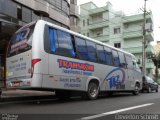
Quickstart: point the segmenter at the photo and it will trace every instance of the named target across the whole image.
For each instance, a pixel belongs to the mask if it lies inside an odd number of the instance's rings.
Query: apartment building
[[[95,39],[105,43],[124,50],[134,54],[137,58],[137,60],[142,62],[142,51],[143,31],[143,26],[144,20],[143,13],[140,13],[132,15],[126,15],[121,11],[115,11],[112,6],[111,2],[107,2],[105,6],[101,7],[97,7],[93,2],[89,2],[84,4],[80,5],[80,12],[79,19],[80,33],[86,36],[91,37]],[[146,67],[147,75],[152,76],[154,65],[151,57],[154,53],[154,49],[150,43],[152,41],[154,41],[152,29],[153,21],[152,17],[152,13],[150,12],[146,17],[146,30],[147,30],[146,34],[147,38],[146,55]],[[141,63],[140,66],[141,68]]]

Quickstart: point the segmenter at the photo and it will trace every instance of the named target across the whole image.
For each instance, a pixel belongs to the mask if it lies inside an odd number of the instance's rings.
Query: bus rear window
[[[25,52],[31,49],[32,45],[32,36],[35,25],[35,24],[27,27],[26,27],[23,29],[17,32],[12,36],[9,46],[8,50],[8,54],[7,57],[9,57]]]

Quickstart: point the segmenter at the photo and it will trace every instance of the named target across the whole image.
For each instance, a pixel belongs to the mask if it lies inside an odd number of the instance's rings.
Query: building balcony
[[[149,42],[154,41],[154,36],[153,32],[147,32],[146,34],[146,38],[148,41]]]
[[[155,51],[154,50],[153,46],[149,44],[146,49],[146,53],[150,53],[154,54]]]
[[[133,22],[142,21],[144,20],[144,18],[143,14],[135,14],[137,15],[124,16],[123,23],[129,23]],[[152,15],[148,14],[147,16],[146,14],[146,19],[150,19],[152,22],[153,17],[152,19]]]
[[[101,42],[105,42],[103,43],[109,42],[109,35],[103,35],[99,36],[93,37],[92,38]]]
[[[143,35],[142,30],[138,30],[136,31],[126,31],[123,33],[123,37],[125,41],[126,40],[134,38],[142,38],[143,40]],[[146,38],[148,42],[154,41],[154,37],[152,32],[146,32]]]
[[[142,53],[142,46],[138,46],[140,47],[134,47],[124,48],[122,49],[130,53],[134,54],[138,53]]]
[[[101,13],[105,11],[108,11],[108,8],[106,7],[100,7],[102,8],[98,8],[89,10],[89,14],[90,16]]]
[[[104,27],[109,26],[109,21],[107,20],[105,21],[100,21],[89,24],[88,29],[91,30],[92,30]]]
[[[133,38],[138,38],[143,37],[143,34],[141,30],[136,30],[138,31],[126,31],[123,33],[123,37],[125,40]]]
[[[142,53],[142,46],[137,46],[139,47],[134,47],[124,48],[122,49],[130,53],[134,54],[138,53]],[[154,50],[152,46],[150,45],[148,45],[146,49],[146,53],[148,54],[152,53],[153,55],[154,51]]]

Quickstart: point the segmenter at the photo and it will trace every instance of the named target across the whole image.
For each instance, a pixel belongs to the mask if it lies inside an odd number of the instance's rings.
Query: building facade
[[[77,5],[77,0],[70,0],[70,29],[73,31],[78,32],[79,30],[78,23],[79,9]]]
[[[18,28],[28,23],[36,20],[41,19],[51,22],[55,24],[63,27],[68,29],[77,30],[76,26],[77,24],[78,13],[77,0],[6,0],[0,0],[0,69],[3,74],[0,74],[0,80],[4,80],[5,66],[7,46],[11,36]],[[74,24],[73,21],[76,21]],[[70,1],[71,1],[71,5],[70,2]]]
[[[153,60],[156,67],[154,73],[156,80],[160,85],[160,41],[157,41],[157,43],[154,47],[155,53],[154,60]]]
[[[91,37],[95,39],[105,43],[124,50],[134,54],[136,57],[138,61],[142,61],[142,51],[143,31],[143,24],[144,18],[142,12],[141,14],[129,15],[130,16],[125,15],[122,11],[114,11],[112,7],[112,4],[109,2],[106,3],[106,6],[98,8],[93,2],[89,2],[84,4],[80,5],[80,12],[79,19],[80,33],[86,36]],[[151,58],[152,54],[154,54],[154,50],[150,43],[150,42],[154,40],[153,35],[151,29],[147,29],[147,39],[146,58],[147,56],[146,63],[146,67],[147,75],[151,76],[153,72],[154,65]],[[150,27],[151,28],[153,23],[152,20],[152,14],[150,11],[150,14],[147,14],[146,18],[146,27]]]

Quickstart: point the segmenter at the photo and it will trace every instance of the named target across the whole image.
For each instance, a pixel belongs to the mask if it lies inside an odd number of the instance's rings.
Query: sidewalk
[[[6,91],[2,91],[2,96],[0,97],[5,98],[19,97],[34,96],[39,96],[50,95],[54,95],[54,92],[39,91],[24,90],[8,90]]]

